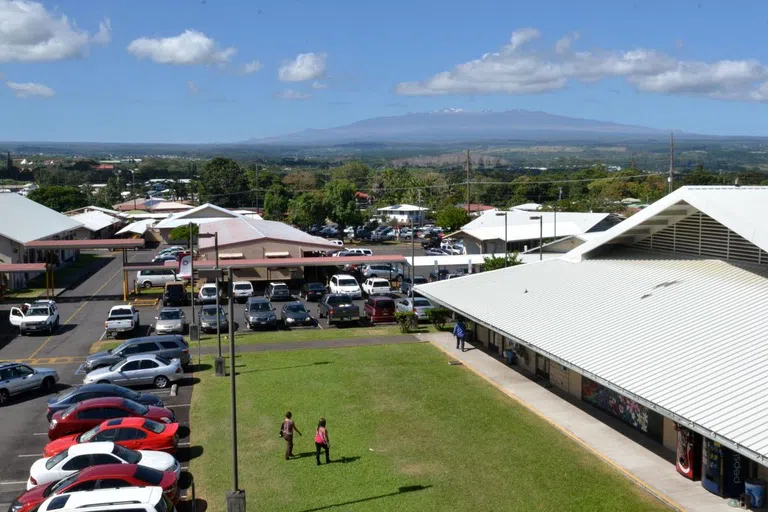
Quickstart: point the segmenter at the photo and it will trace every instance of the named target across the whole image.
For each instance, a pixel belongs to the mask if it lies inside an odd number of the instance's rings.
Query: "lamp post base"
[[[226,376],[225,363],[225,359],[222,357],[219,357],[215,358],[215,376],[220,377]]]
[[[235,491],[227,491],[226,496],[226,508],[227,512],[246,512],[246,497],[245,490],[237,490]]]

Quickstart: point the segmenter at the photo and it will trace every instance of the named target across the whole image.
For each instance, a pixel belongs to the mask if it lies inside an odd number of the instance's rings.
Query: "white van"
[[[181,280],[177,277],[175,269],[169,268],[161,268],[163,269],[139,270],[136,275],[136,281],[138,285],[144,288],[150,288],[154,286],[163,288],[166,282],[177,281]]]
[[[162,487],[126,487],[122,488],[108,488],[68,493],[52,496],[40,505],[37,512],[72,512],[77,511],[100,512],[112,511],[139,512],[175,512],[175,508],[172,502],[164,495]]]
[[[362,298],[362,291],[357,281],[353,276],[344,274],[339,274],[332,277],[329,284],[330,292],[336,294],[345,294],[350,296],[353,298]]]

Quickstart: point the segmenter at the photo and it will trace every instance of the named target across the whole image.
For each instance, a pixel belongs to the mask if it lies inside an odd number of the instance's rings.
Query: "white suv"
[[[20,334],[24,335],[31,332],[43,332],[50,335],[58,328],[60,320],[59,313],[56,302],[52,300],[38,300],[31,304],[25,304],[21,308],[17,307],[11,308],[10,313],[9,320],[12,325],[19,327]]]
[[[120,511],[141,512],[174,512],[175,508],[172,502],[164,495],[162,487],[125,487],[123,488],[100,488],[95,490],[79,491],[52,496],[40,505],[37,512],[69,512],[86,510],[90,512]]]
[[[362,284],[362,289],[368,296],[387,293],[391,293],[391,287],[389,281],[383,278],[369,278]]]
[[[330,292],[336,294],[345,294],[350,296],[353,298],[362,298],[362,291],[357,281],[351,275],[339,274],[332,277],[329,284]]]
[[[233,283],[233,295],[234,299],[238,302],[245,302],[249,298],[254,295],[254,289],[252,284],[248,281],[238,281]]]

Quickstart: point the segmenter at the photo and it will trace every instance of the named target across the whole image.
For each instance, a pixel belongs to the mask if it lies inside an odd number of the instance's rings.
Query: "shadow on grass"
[[[185,425],[180,425],[177,430],[178,435],[180,439],[185,439],[190,436],[191,431],[189,427]]]
[[[301,512],[316,512],[324,510],[367,502],[388,497],[398,496],[402,494],[424,490],[431,488],[431,485],[424,486],[422,485],[412,485],[410,486],[405,486],[399,487],[397,491],[385,494],[338,503],[320,507],[310,509],[306,509]]]
[[[204,450],[202,446],[191,446],[189,447],[181,447],[177,450],[176,459],[181,463],[186,463],[194,459],[199,457],[203,454]]]
[[[236,375],[259,372],[273,371],[282,370],[292,369],[322,365],[332,364],[332,361],[320,361],[312,363],[303,365],[298,365],[281,367],[261,369],[255,369],[242,372],[237,372]],[[239,367],[237,364],[235,368]]]
[[[207,363],[199,363],[197,364],[190,364],[185,367],[185,371],[189,373],[195,372],[199,372],[208,371],[212,369],[212,365]]]
[[[350,463],[354,462],[360,459],[361,458],[360,456],[356,456],[348,457],[345,456],[338,459],[333,459],[331,463],[347,464]]]

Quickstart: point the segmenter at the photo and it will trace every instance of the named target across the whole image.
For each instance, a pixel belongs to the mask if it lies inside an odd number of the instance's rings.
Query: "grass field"
[[[402,345],[245,354],[237,358],[240,486],[246,490],[249,506],[263,510],[310,511],[441,511],[530,510],[545,511],[616,511],[665,510],[662,506],[614,470],[462,366],[449,366],[447,357],[429,344]],[[202,446],[202,454],[190,463],[198,498],[206,500],[209,512],[225,511],[225,493],[231,486],[229,379],[214,377],[212,369],[197,374],[202,381],[194,388],[191,412],[191,446]],[[314,457],[314,428],[320,415],[327,417],[333,464],[317,467]],[[297,459],[283,461],[284,442],[277,435],[285,411],[290,409],[304,436],[295,438]]]

